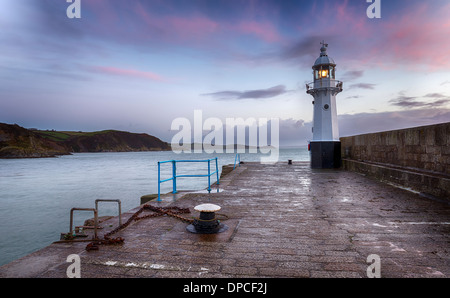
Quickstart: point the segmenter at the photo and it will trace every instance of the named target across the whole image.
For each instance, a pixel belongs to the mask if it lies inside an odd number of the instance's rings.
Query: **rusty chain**
[[[190,212],[189,208],[182,208],[174,206],[168,207],[158,207],[147,204],[145,204],[126,221],[126,222],[107,233],[103,235],[104,240],[95,240],[87,245],[86,248],[87,251],[95,250],[99,249],[98,245],[110,245],[121,244],[124,242],[124,238],[120,237],[115,238],[111,238],[111,234],[112,235],[127,227],[131,222],[149,218],[158,217],[166,215],[176,218],[184,222],[191,223],[193,222],[193,219],[184,218],[179,214],[185,214]],[[145,210],[149,210],[155,212],[152,214],[145,215],[139,217],[139,215]]]

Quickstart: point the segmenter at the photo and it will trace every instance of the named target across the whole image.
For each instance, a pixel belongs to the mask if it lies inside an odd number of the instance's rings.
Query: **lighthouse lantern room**
[[[336,95],[343,91],[343,82],[336,80],[336,64],[332,58],[328,56],[327,51],[328,44],[322,42],[321,52],[319,58],[317,58],[312,68],[313,69],[314,81],[306,85],[307,93],[313,96],[314,113],[313,116],[313,138],[310,143],[311,157],[311,168],[337,168],[341,166],[341,154],[337,116],[336,99]]]

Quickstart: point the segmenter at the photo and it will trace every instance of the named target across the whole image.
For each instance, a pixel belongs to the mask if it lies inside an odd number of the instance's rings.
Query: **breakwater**
[[[194,154],[176,154],[171,151],[150,151],[148,152],[128,152],[76,153],[55,158],[13,159],[0,159],[0,266],[44,247],[59,239],[60,233],[68,230],[70,209],[74,207],[94,208],[95,199],[120,199],[122,203],[122,210],[126,212],[140,204],[139,198],[146,194],[157,193],[157,161],[174,159],[204,159],[212,157],[208,153]],[[308,161],[309,154],[306,148],[280,149],[280,160]],[[184,178],[177,181],[178,190],[201,190],[207,187],[207,178]],[[206,165],[192,165],[176,169],[178,174],[203,173],[208,169]],[[233,164],[236,155],[223,153],[216,155],[219,159],[219,170],[224,165]],[[110,204],[103,204],[98,216],[117,215],[117,205]],[[92,217],[92,213],[83,212],[75,214],[74,226],[83,224],[85,220]],[[253,154],[245,153],[240,156],[245,162],[259,161],[261,154]],[[171,166],[162,167],[162,177],[170,177],[172,170]],[[172,191],[172,183],[161,184],[161,192],[166,193]],[[34,208],[24,208],[24,201]]]
[[[140,220],[131,222],[126,228],[114,232],[114,237],[121,237],[125,241],[112,245],[100,244],[97,251],[86,250],[86,242],[54,243],[47,247],[0,267],[0,278],[11,277],[41,277],[56,278],[73,277],[68,269],[72,269],[83,278],[118,278],[131,277],[178,278],[171,281],[170,289],[181,292],[183,288],[175,284],[184,278],[276,278],[280,277],[343,278],[369,277],[372,264],[367,261],[369,256],[377,255],[381,270],[375,269],[382,278],[429,277],[449,277],[448,226],[449,204],[424,199],[418,195],[362,176],[350,171],[310,169],[309,162],[293,161],[292,165],[285,162],[273,164],[246,162],[222,178],[220,183],[222,192],[196,192],[186,193],[174,201],[172,194],[165,195],[160,202],[148,203],[155,207],[175,207],[191,210],[182,218],[197,218],[199,214],[194,207],[211,201],[221,207],[220,213],[221,221],[230,228],[218,234],[198,234],[187,231],[188,223],[172,216],[162,216],[147,208],[142,212]],[[118,226],[118,216],[102,222],[100,236],[112,233]],[[122,214],[122,221],[126,223],[140,210],[140,206]],[[157,286],[161,282],[149,280]],[[77,259],[68,259],[68,255]]]
[[[450,122],[440,124],[397,130],[366,134],[341,138],[341,148],[342,164],[344,169],[361,173],[374,178],[406,187],[423,194],[432,196],[450,202]]]

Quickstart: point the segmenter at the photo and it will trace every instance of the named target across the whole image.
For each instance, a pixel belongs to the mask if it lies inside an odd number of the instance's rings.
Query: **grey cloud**
[[[240,62],[256,66],[267,63],[277,63],[279,62],[286,63],[297,66],[300,68],[311,68],[316,58],[319,58],[321,43],[324,39],[328,43],[333,45],[332,48],[334,53],[338,53],[340,51],[338,37],[331,35],[310,35],[301,39],[292,41],[285,44],[278,48],[270,50],[264,53],[253,54],[234,53],[233,59],[238,59]],[[350,72],[349,75],[355,78],[359,76],[359,71],[355,71],[354,73]]]
[[[371,89],[371,90],[375,89],[376,84],[366,83],[357,83],[359,84],[354,84],[350,85],[349,89],[358,89],[356,88],[363,89]]]
[[[265,89],[250,90],[244,91],[222,91],[211,93],[201,94],[207,96],[211,96],[219,100],[230,100],[253,99],[259,99],[275,97],[289,92],[284,85],[278,85],[273,87]]]
[[[350,81],[355,80],[362,77],[364,73],[364,71],[362,70],[355,70],[353,71],[348,71],[343,74],[341,78],[342,81],[346,81],[346,82]]]
[[[411,108],[414,107],[420,107],[424,106],[424,103],[422,102],[416,101],[416,97],[400,96],[396,98],[389,101],[391,103],[396,106]]]
[[[403,92],[400,92],[398,97],[390,100],[389,102],[393,105],[406,108],[429,107],[440,107],[450,102],[450,98],[442,94],[438,93],[431,93],[422,97],[425,98],[435,98],[438,100],[430,101],[424,101],[420,100],[419,101],[420,97],[416,97],[408,96],[403,95]]]
[[[404,111],[349,114],[338,115],[339,129],[341,137],[377,132],[393,130],[414,127],[429,125],[448,122],[450,118],[450,109],[442,108],[438,109],[430,108],[422,108],[420,109],[404,110]],[[312,133],[311,129],[314,123],[302,120],[290,119],[280,120],[280,146],[301,146],[306,145],[308,140],[312,139]]]
[[[312,122],[306,122],[302,119],[298,120],[290,118],[288,119],[280,119],[279,125],[279,129],[280,146],[306,146],[308,140],[312,139]]]
[[[310,56],[317,55],[319,51],[319,44],[322,38],[317,36],[309,36],[304,39],[297,42],[283,49],[281,53],[281,58],[286,59],[294,59],[305,56]]]
[[[327,43],[336,44],[336,36],[310,35],[285,47],[277,54],[281,60],[296,60],[300,67],[311,67],[314,59],[318,57],[320,53],[320,42],[324,39]]]
[[[371,113],[362,113],[350,115],[346,114],[338,116],[340,135],[345,136],[355,135],[382,131],[386,131],[405,128],[422,126],[448,122],[450,118],[450,109],[442,109],[424,108],[422,109],[417,109],[393,112]]]
[[[424,97],[439,98],[441,98],[446,97],[446,96],[440,93],[430,93],[424,96]]]
[[[435,101],[434,102],[429,104],[429,105],[439,107],[437,106],[442,106],[450,102],[450,98],[446,98],[448,99],[443,99]]]

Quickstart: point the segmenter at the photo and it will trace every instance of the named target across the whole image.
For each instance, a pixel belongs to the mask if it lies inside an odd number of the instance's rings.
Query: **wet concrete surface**
[[[291,165],[281,162],[274,165],[264,165],[256,163],[246,163],[221,179],[220,193],[183,193],[176,196],[166,195],[162,203],[150,202],[153,206],[176,206],[190,209],[191,214],[181,214],[186,218],[199,217],[193,207],[205,203],[212,203],[222,207],[217,216],[230,228],[222,233],[207,235],[196,234],[186,231],[187,223],[173,217],[165,216],[144,219],[134,222],[113,236],[126,239],[122,245],[100,245],[98,251],[85,251],[87,242],[75,243],[56,243],[21,259],[0,267],[0,277],[66,277],[66,271],[70,264],[66,261],[69,254],[79,254],[81,261],[81,277],[89,278],[106,277],[122,278],[127,277],[303,277],[327,277],[350,278],[367,277],[367,257],[372,254],[380,256],[380,277],[450,277],[449,239],[450,225],[450,206],[389,185],[372,180],[355,173],[341,170],[311,170],[308,163],[295,162]],[[100,236],[118,226],[118,217],[101,224],[105,227],[99,232]],[[121,215],[123,223],[136,212],[137,208]],[[151,214],[145,211],[140,215]]]

